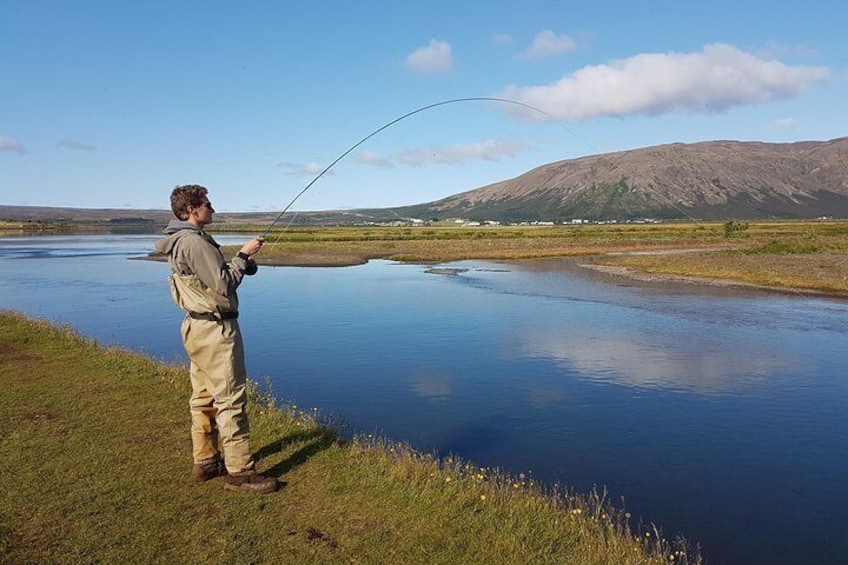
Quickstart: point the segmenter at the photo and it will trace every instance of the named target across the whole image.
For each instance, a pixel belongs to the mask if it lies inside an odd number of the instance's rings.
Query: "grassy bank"
[[[799,293],[816,292],[848,297],[848,222],[787,222],[746,224],[743,230],[725,234],[725,239],[734,243],[733,247],[705,252],[663,255],[657,254],[637,254],[600,258],[599,264],[622,267],[641,273],[722,280],[758,286],[795,291]]]
[[[494,227],[404,227],[292,228],[271,233],[257,260],[266,265],[333,266],[360,264],[376,258],[415,262],[441,262],[467,259],[510,260],[552,257],[599,256],[598,263],[656,275],[693,277],[734,281],[748,284],[840,294],[848,293],[848,222],[683,222],[660,224]]]
[[[252,399],[253,444],[261,470],[287,481],[281,492],[263,497],[223,491],[220,479],[199,485],[190,482],[186,368],[165,365],[123,350],[105,349],[71,331],[9,313],[0,313],[0,373],[6,406],[0,418],[0,561],[6,563],[527,563],[600,564],[699,563],[701,559],[653,529],[630,530],[626,517],[595,494],[576,494],[544,488],[528,480],[454,460],[421,455],[405,447],[372,438],[341,439],[330,427],[316,423],[311,410],[274,406],[270,399],[254,391]]]
[[[666,250],[682,245],[693,248],[734,248],[734,242],[726,241],[716,226],[694,226],[687,224],[653,224],[649,225],[624,225],[463,227],[400,227],[294,228],[269,234],[268,240],[259,257],[267,264],[303,265],[356,263],[376,258],[415,262],[437,262],[467,259],[520,259],[587,255],[638,250]]]

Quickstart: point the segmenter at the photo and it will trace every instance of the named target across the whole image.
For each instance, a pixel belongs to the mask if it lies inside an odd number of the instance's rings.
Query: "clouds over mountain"
[[[323,171],[326,165],[316,162],[311,162],[303,164],[287,162],[280,162],[276,166],[285,170],[287,175],[305,177],[314,177]],[[324,174],[334,174],[331,169]]]
[[[58,142],[57,146],[62,149],[73,151],[91,152],[97,150],[97,147],[90,144],[85,143],[71,139],[67,138]]]
[[[399,165],[416,167],[431,164],[453,165],[475,160],[498,161],[505,158],[514,157],[532,148],[520,142],[508,139],[496,138],[473,143],[448,146],[431,146],[424,148],[408,149],[390,157],[381,156],[372,151],[362,152],[357,158],[358,162],[381,167],[391,167]]]
[[[518,105],[502,105],[505,111],[525,121],[578,121],[596,118],[677,113],[704,114],[725,112],[735,107],[761,104],[796,97],[812,86],[831,79],[828,67],[791,65],[776,59],[775,54],[791,52],[786,46],[778,50],[774,45],[760,54],[749,53],[729,44],[713,43],[691,53],[644,53],[602,64],[583,67],[550,84],[533,86],[510,85],[492,96],[515,101],[544,111],[536,112]],[[460,145],[411,148],[388,157],[369,150],[356,156],[357,163],[384,168],[438,164],[456,164],[476,160],[494,161],[516,156],[533,148],[519,141],[498,138]],[[406,56],[404,65],[409,70],[423,74],[444,74],[454,70],[453,48],[449,42],[434,39]],[[544,30],[537,33],[530,45],[514,57],[521,60],[542,59],[565,54],[577,49],[576,43],[566,35]],[[321,171],[317,164],[297,165],[282,164],[292,174],[313,175]],[[511,46],[514,38],[505,34],[492,36],[493,46],[501,48]],[[788,117],[772,123],[773,127],[784,129],[795,127],[798,121]]]
[[[431,39],[428,45],[418,48],[407,56],[405,60],[404,66],[408,69],[417,73],[428,74],[446,74],[453,70],[454,63],[451,45],[447,42],[434,39]]]
[[[14,139],[4,136],[0,135],[0,151],[21,153],[25,153],[25,149],[22,143]]]
[[[566,35],[558,35],[550,30],[544,30],[536,34],[531,44],[523,51],[518,56],[519,59],[542,59],[560,55],[574,51],[577,47],[576,42]]]
[[[520,113],[523,119],[539,121],[548,119],[567,120],[582,120],[607,116],[654,115],[673,112],[703,113],[720,112],[736,106],[755,104],[794,97],[813,84],[828,80],[831,75],[826,67],[791,66],[772,59],[765,59],[743,51],[731,45],[717,43],[705,46],[701,51],[693,53],[673,53],[641,54],[607,64],[587,66],[548,85],[523,87],[513,85],[504,89],[498,96],[517,100],[544,110],[549,116]]]

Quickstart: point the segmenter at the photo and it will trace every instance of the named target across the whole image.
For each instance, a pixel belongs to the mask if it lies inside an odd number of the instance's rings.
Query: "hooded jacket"
[[[238,312],[238,299],[236,291],[244,276],[248,264],[244,257],[237,255],[228,263],[224,259],[220,246],[210,235],[190,222],[179,220],[172,220],[164,230],[166,237],[155,244],[156,251],[168,255],[168,262],[173,273],[169,278],[173,298],[177,305],[187,311],[201,314],[212,313]]]

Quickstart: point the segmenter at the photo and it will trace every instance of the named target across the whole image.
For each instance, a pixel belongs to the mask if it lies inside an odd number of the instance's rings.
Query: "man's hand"
[[[240,253],[250,256],[258,252],[264,243],[264,238],[260,237],[256,237],[247,242],[240,250]]]

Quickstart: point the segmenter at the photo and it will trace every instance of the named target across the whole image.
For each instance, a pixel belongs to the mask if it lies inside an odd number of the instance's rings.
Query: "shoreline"
[[[814,289],[757,284],[739,280],[681,275],[651,273],[634,269],[629,267],[586,263],[578,263],[578,267],[612,277],[623,278],[644,283],[667,284],[674,284],[755,291],[773,294],[790,295],[802,298],[808,298],[810,294],[816,298],[824,298],[842,300],[848,300],[848,295],[839,292]]]
[[[329,254],[295,254],[287,256],[273,256],[259,264],[260,267],[294,267],[317,268],[349,267],[363,265],[373,260],[387,260],[424,266],[455,263],[459,261],[497,261],[515,263],[549,260],[568,260],[580,269],[610,277],[652,284],[673,284],[754,291],[806,298],[810,297],[840,300],[848,300],[848,294],[841,292],[797,287],[759,284],[735,279],[652,273],[625,266],[604,265],[593,262],[608,257],[635,256],[662,256],[721,251],[722,248],[709,249],[697,248],[682,248],[647,251],[621,252],[613,252],[594,255],[538,257],[522,259],[503,258],[478,258],[472,257],[446,261],[407,261],[399,259],[392,259],[390,253],[352,254],[342,256]],[[148,256],[132,258],[136,260],[166,261],[164,257],[152,253]],[[447,266],[444,272],[456,270]],[[442,274],[434,269],[435,274]]]

